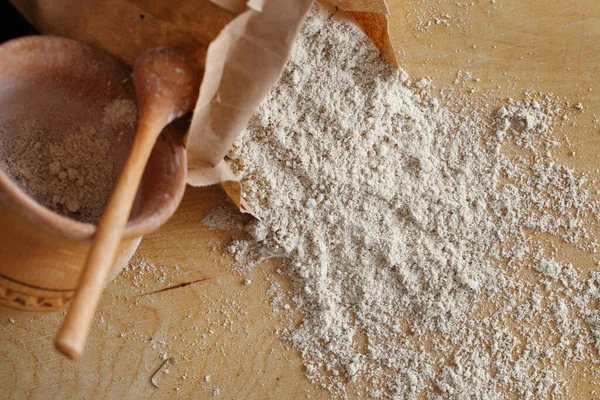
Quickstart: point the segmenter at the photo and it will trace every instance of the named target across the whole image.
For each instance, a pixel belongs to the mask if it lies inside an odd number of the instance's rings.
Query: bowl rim
[[[0,202],[7,206],[11,211],[23,217],[30,222],[54,233],[75,240],[91,240],[96,230],[96,224],[81,222],[59,214],[47,208],[28,195],[4,170],[0,167]],[[173,183],[173,190],[169,192],[171,199],[153,215],[143,219],[135,217],[128,221],[124,231],[122,239],[129,239],[141,236],[154,231],[171,217],[179,205],[185,191],[187,170],[187,158],[183,140],[183,132],[181,132],[181,140],[173,140],[174,153],[171,157],[178,157],[180,161],[177,165],[175,174],[177,181]],[[30,52],[32,48],[42,49],[45,54],[49,49],[56,46],[73,48],[83,50],[92,54],[100,60],[114,63],[130,70],[125,64],[103,51],[71,39],[53,36],[38,35],[40,36],[26,36],[8,41],[0,45],[0,59],[6,52],[16,51],[26,46]],[[168,133],[172,136],[175,129],[169,129]]]

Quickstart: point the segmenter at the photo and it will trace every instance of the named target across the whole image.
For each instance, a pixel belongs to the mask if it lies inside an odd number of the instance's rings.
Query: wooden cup
[[[15,127],[29,119],[35,120],[36,124],[43,127],[44,135],[62,135],[68,127],[102,124],[103,109],[114,99],[126,98],[135,101],[135,93],[131,80],[131,72],[126,66],[101,51],[71,40],[55,37],[38,36],[22,38],[0,45],[0,161],[9,155],[18,131]],[[95,225],[79,222],[60,215],[42,206],[24,192],[5,172],[0,169],[0,305],[24,310],[51,311],[65,306],[73,295],[95,231]],[[143,235],[153,232],[174,213],[183,195],[187,168],[182,129],[173,124],[164,130],[155,147],[145,171],[136,202],[123,236],[118,255],[109,280],[118,274],[136,250]],[[115,168],[121,168],[129,150],[135,127],[106,136],[109,140],[119,142],[114,155]]]

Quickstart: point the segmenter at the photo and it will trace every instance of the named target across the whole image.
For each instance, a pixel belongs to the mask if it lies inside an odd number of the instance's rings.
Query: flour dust
[[[413,82],[405,73],[393,70],[352,23],[314,6],[278,85],[272,90],[229,155],[230,164],[243,181],[245,198],[257,211],[261,221],[252,224],[253,239],[236,241],[233,245],[239,268],[247,268],[268,257],[283,257],[283,271],[292,281],[291,305],[303,314],[302,323],[281,333],[302,354],[307,377],[335,395],[345,395],[352,382],[363,382],[364,394],[374,398],[418,398],[425,393],[442,398],[504,398],[507,392],[521,398],[568,397],[567,377],[560,374],[567,365],[597,361],[600,344],[600,312],[595,304],[600,296],[600,272],[591,272],[562,260],[542,237],[569,244],[590,255],[599,248],[591,230],[600,209],[591,192],[592,183],[551,158],[551,150],[558,145],[551,131],[571,112],[551,95],[531,95],[528,100],[511,101],[495,111],[456,112],[428,93],[429,81]]]

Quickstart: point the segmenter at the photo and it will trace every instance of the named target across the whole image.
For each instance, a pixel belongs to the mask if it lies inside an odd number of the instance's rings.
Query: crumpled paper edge
[[[377,48],[388,60],[395,68],[399,68],[399,63],[396,52],[391,41],[389,28],[390,26],[388,0],[325,0],[330,4],[341,10],[349,13],[369,38],[370,38]]]
[[[225,160],[221,160],[214,168],[207,165],[203,168],[193,168],[193,179],[196,184],[190,182],[190,168],[188,163],[188,183],[194,186],[206,186],[218,183],[238,208],[241,212],[250,214],[257,217],[256,213],[244,199],[242,195],[242,186],[237,177],[229,167]]]
[[[245,10],[247,8],[253,9],[257,11],[261,11],[265,0],[209,0],[213,3],[233,13],[238,14]]]
[[[397,57],[397,53],[394,48],[390,37],[389,26],[390,22],[387,14],[385,14],[374,12],[366,12],[350,11],[349,13],[352,15],[357,23],[365,33],[372,41],[380,52],[385,56],[394,68],[399,68],[399,62]]]
[[[260,103],[277,80],[286,62],[312,0],[264,0],[257,11],[257,0],[250,0],[254,7],[246,10],[233,19],[210,45],[208,49],[203,80],[186,141],[188,158],[188,183],[193,186],[205,186],[219,183],[242,212],[247,212],[256,215],[243,200],[241,185],[227,164],[223,160],[237,136],[242,132]],[[212,0],[221,5],[227,3],[227,7],[240,7],[241,2],[234,0]]]

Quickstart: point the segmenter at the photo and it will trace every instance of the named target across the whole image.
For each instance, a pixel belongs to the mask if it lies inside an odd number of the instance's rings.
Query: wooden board
[[[303,376],[299,355],[285,346],[274,330],[282,324],[279,317],[272,318],[267,291],[272,280],[281,281],[272,264],[262,266],[247,277],[230,272],[231,257],[213,249],[241,233],[212,231],[200,224],[203,215],[227,199],[218,188],[188,189],[180,210],[160,231],[144,239],[137,255],[158,267],[139,276],[127,271],[106,289],[85,356],[76,363],[66,360],[53,349],[52,341],[63,314],[32,315],[1,311],[0,318],[0,390],[2,397],[17,398],[205,398],[217,394],[222,398],[328,398],[327,393],[313,387]],[[424,0],[390,0],[392,41],[400,52],[401,64],[412,76],[431,76],[437,86],[452,85],[458,70],[466,70],[481,81],[468,82],[478,93],[494,87],[503,96],[519,97],[524,88],[549,92],[583,104],[585,108],[573,126],[568,126],[564,132],[575,146],[577,156],[564,159],[568,164],[597,177],[600,136],[595,117],[599,105],[600,80],[600,3],[594,0],[558,0],[550,2],[507,0],[465,2]],[[570,371],[572,396],[592,399],[593,381],[600,379],[600,372]],[[165,358],[174,357],[155,378],[158,388],[152,385],[151,378]],[[577,268],[591,268],[584,259],[573,259]],[[242,284],[245,278],[253,280],[251,285]]]

